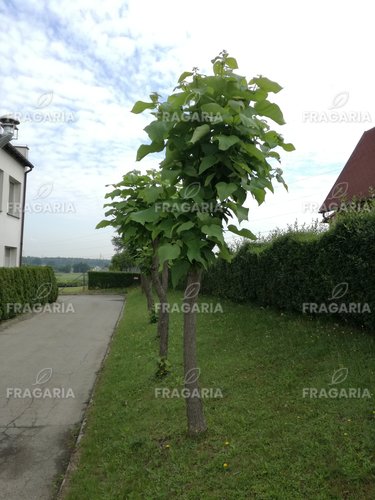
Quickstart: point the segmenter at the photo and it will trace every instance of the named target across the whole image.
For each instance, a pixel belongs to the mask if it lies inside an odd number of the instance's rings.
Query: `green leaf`
[[[283,172],[282,169],[278,168],[276,170],[276,180],[281,183],[282,183],[286,190],[288,191],[288,187],[283,178],[282,175]]]
[[[214,155],[212,155],[204,157],[200,164],[199,169],[199,174],[201,174],[204,172],[209,168],[217,163],[218,163],[219,159]]]
[[[267,157],[271,157],[277,159],[280,163],[280,154],[274,151],[269,151],[271,152],[267,152]]]
[[[212,224],[210,225],[206,225],[202,226],[201,231],[209,237],[213,237],[215,238],[222,243],[224,243],[223,231],[222,227],[216,224]]]
[[[249,209],[245,207],[244,207],[238,203],[229,202],[228,205],[236,215],[239,222],[240,223],[243,221],[247,221],[248,219],[248,215]]]
[[[119,188],[115,189],[115,190],[111,192],[106,194],[105,197],[106,198],[110,198],[114,199],[113,198],[121,195],[122,193],[121,189],[117,189]]]
[[[233,57],[227,57],[225,61],[229,68],[233,69],[238,69],[238,65],[236,59]]]
[[[243,221],[247,221],[248,219],[248,217],[249,209],[238,204],[237,205],[237,213],[236,213],[239,223],[240,223]]]
[[[153,142],[152,144],[148,145],[141,145],[138,149],[136,159],[138,162],[150,153],[163,151],[164,147],[164,143],[159,143]]]
[[[157,103],[159,98],[160,97],[162,97],[156,92],[152,92],[149,96],[153,103]]]
[[[138,114],[142,112],[147,109],[155,109],[156,107],[156,103],[153,102],[149,103],[141,101],[137,101],[134,105],[131,111],[133,113]]]
[[[172,185],[176,184],[178,178],[181,173],[181,171],[180,169],[176,170],[164,169],[162,171],[161,178],[164,180],[166,180]]]
[[[295,150],[295,148],[293,144],[291,143],[281,143],[280,145],[285,151],[290,152]]]
[[[160,213],[158,213],[155,209],[155,207],[151,207],[142,211],[134,212],[129,216],[130,220],[132,220],[141,224],[144,224],[148,222],[154,222],[160,219]]]
[[[272,148],[277,146],[280,142],[280,135],[274,131],[268,131],[264,136],[264,141]]]
[[[157,251],[160,261],[161,266],[165,261],[167,261],[174,260],[179,257],[181,250],[179,246],[176,244],[166,243],[164,244],[159,246],[159,247]]]
[[[242,113],[239,114],[242,124],[245,126],[249,128],[253,128],[257,127],[257,125],[256,121]]]
[[[204,184],[205,187],[209,186],[209,185],[214,177],[215,177],[216,173],[215,172],[207,176]]]
[[[223,71],[223,66],[221,62],[220,61],[216,61],[213,65],[213,69],[215,76],[221,76]]]
[[[219,144],[219,150],[225,151],[229,149],[232,146],[240,141],[240,137],[232,135],[228,136],[224,135],[220,135],[215,137],[215,140],[218,140]]]
[[[265,198],[265,194],[266,194],[264,189],[260,188],[250,185],[250,191],[258,203],[258,205],[260,205],[264,202]]]
[[[199,126],[195,129],[192,137],[190,141],[190,142],[194,144],[195,143],[198,141],[210,131],[210,127],[208,124],[204,124],[200,126]]]
[[[191,72],[186,71],[184,72],[183,72],[180,76],[178,80],[178,83],[180,83],[186,79],[187,78],[193,75],[193,73]]]
[[[220,201],[224,201],[225,200],[233,193],[238,189],[237,185],[233,183],[229,183],[219,182],[216,186],[217,191]]]
[[[214,114],[218,114],[223,115],[227,113],[225,109],[223,107],[216,103],[206,103],[208,104],[204,104],[201,106],[201,110],[206,113]]]
[[[245,189],[242,187],[238,187],[238,188],[234,194],[233,192],[233,198],[235,199],[238,204],[242,205],[245,201],[247,197],[247,193]]]
[[[161,234],[165,237],[169,238],[172,236],[173,228],[175,225],[175,221],[170,219],[163,219],[161,222],[155,225],[154,226],[152,233],[152,239],[154,240]]]
[[[195,238],[196,239],[191,239],[187,241],[186,240],[187,250],[187,256],[190,262],[194,264],[194,261],[198,262],[203,263],[205,262],[203,257],[202,257],[200,241],[199,239]]]
[[[243,101],[239,100],[230,100],[229,99],[228,104],[236,113],[240,113],[244,108],[244,104]]]
[[[267,92],[279,93],[278,92],[283,89],[282,88],[278,83],[271,80],[265,77],[259,76],[261,77],[256,77],[252,79],[249,83],[251,84],[255,84],[259,87]]]
[[[265,90],[261,89],[256,89],[258,90],[249,91],[249,96],[251,101],[261,101],[266,99],[268,95],[268,94]]]
[[[96,229],[98,229],[106,227],[112,225],[112,221],[104,220],[103,220],[96,225]]]
[[[168,132],[171,127],[171,124],[165,121],[163,121],[155,120],[145,127],[144,129],[152,141],[158,142],[159,143],[166,139]]]
[[[169,96],[167,100],[174,108],[178,109],[185,104],[188,94],[185,92],[179,92],[181,93],[176,93]]]
[[[256,102],[254,106],[257,112],[261,115],[266,116],[270,118],[277,123],[281,125],[285,124],[284,118],[279,106],[266,100],[262,101]]]
[[[191,221],[188,221],[180,225],[177,229],[177,233],[179,234],[184,231],[186,231],[192,228],[195,224]]]
[[[232,225],[228,225],[228,230],[235,234],[236,234],[240,236],[254,240],[256,240],[257,239],[255,235],[249,230],[244,228],[245,229],[238,229],[236,226]]]
[[[264,161],[266,155],[253,144],[241,142],[241,148],[245,150],[247,153],[261,161]]]
[[[189,263],[185,261],[180,261],[182,262],[177,262],[173,264],[170,271],[171,275],[171,279],[173,288],[176,288],[180,282],[183,277],[186,276],[189,269],[190,265]]]
[[[139,196],[146,202],[149,204],[154,203],[160,196],[163,191],[163,187],[149,186],[139,192]]]
[[[241,161],[237,161],[232,158],[231,158],[234,168],[236,168],[239,173],[243,175],[243,171],[245,171],[250,174],[254,173],[253,172],[248,166],[247,164]]]

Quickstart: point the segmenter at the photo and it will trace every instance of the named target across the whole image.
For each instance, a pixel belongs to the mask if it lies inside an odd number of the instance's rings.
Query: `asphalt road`
[[[50,499],[56,489],[56,483],[63,473],[69,457],[69,447],[73,442],[73,435],[78,429],[91,394],[92,389],[117,321],[122,311],[125,297],[110,295],[62,296],[55,305],[37,314],[29,314],[19,319],[0,323],[0,499],[13,500],[41,500]]]

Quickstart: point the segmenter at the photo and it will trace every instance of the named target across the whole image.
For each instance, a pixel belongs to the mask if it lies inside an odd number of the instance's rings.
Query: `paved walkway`
[[[5,323],[0,323],[0,499],[13,500],[46,500],[51,498],[54,492],[54,482],[64,471],[69,455],[68,449],[72,442],[72,434],[78,429],[99,369],[115,326],[123,307],[124,297],[111,295],[62,296],[56,305],[42,312]]]

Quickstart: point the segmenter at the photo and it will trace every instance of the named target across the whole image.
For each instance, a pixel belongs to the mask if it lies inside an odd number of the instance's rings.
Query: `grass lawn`
[[[221,300],[224,313],[198,314],[200,383],[204,388],[219,388],[223,397],[205,399],[205,413],[209,428],[208,434],[195,440],[187,438],[184,399],[155,397],[155,388],[182,389],[182,314],[171,313],[170,356],[173,372],[161,382],[153,378],[157,349],[154,325],[148,325],[144,298],[137,288],[128,292],[124,316],[120,324],[95,392],[94,401],[88,412],[88,423],[78,449],[79,463],[68,483],[65,498],[70,500],[141,499],[179,498],[184,499],[375,499],[375,344],[373,335],[330,322],[277,312],[250,305],[238,305]],[[369,388],[372,398],[303,398],[303,388],[356,389],[356,396]],[[332,376],[338,368],[348,368],[347,378],[331,386]],[[200,301],[217,303],[217,299],[203,297]],[[169,300],[180,302],[180,295],[174,293]]]

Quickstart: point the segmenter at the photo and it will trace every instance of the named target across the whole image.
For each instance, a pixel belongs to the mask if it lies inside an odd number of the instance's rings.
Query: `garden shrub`
[[[6,268],[0,268],[0,321],[16,316],[17,312],[27,306],[40,305],[55,302],[58,295],[58,289],[54,272],[51,267],[43,266],[32,266],[28,267]]]
[[[124,288],[140,282],[140,277],[139,273],[116,272],[110,271],[89,271],[88,274],[88,288],[93,289]]]
[[[246,243],[238,250],[231,263],[219,262],[204,275],[202,288],[203,292],[239,302],[256,301],[261,305],[272,306],[285,310],[333,315],[356,324],[370,328],[375,328],[375,212],[363,212],[361,213],[349,213],[336,219],[329,231],[319,234],[287,233],[266,244]],[[318,312],[314,307],[308,304],[317,304]]]

